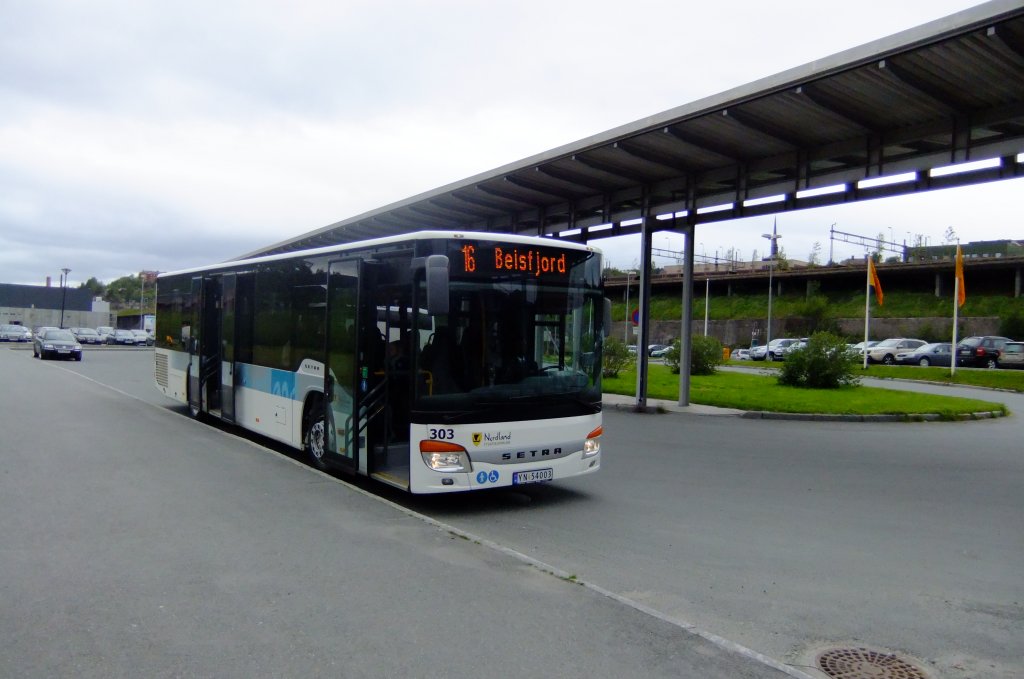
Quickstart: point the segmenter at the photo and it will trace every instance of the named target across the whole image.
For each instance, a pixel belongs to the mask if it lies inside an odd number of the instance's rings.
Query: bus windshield
[[[507,421],[590,414],[600,411],[600,356],[602,300],[599,289],[586,285],[586,275],[567,275],[565,282],[546,281],[527,275],[512,275],[494,279],[453,277],[450,287],[450,307],[448,315],[424,318],[417,323],[418,331],[414,411],[446,412],[446,422]],[[585,258],[577,266],[587,267]]]

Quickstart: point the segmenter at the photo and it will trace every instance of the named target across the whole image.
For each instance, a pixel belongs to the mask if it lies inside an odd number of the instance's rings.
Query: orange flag
[[[958,306],[963,306],[966,298],[965,285],[963,269],[963,258],[960,245],[958,243],[957,247],[955,265],[955,276],[958,284],[957,303]]]
[[[883,305],[883,292],[872,257],[868,257],[868,275],[870,284],[874,289],[878,305]]]

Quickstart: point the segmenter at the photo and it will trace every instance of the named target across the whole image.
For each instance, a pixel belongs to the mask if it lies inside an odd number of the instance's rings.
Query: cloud
[[[625,11],[621,3],[600,1],[484,3],[455,0],[300,2],[285,6],[269,0],[159,3],[123,0],[0,2],[0,236],[0,277],[9,282],[38,281],[64,265],[104,280],[137,270],[183,268],[225,259],[610,129],[912,26],[973,4],[948,0],[896,4],[872,0],[853,6],[829,6],[825,28],[820,3],[799,0],[780,6],[756,2],[702,5],[636,0]],[[805,215],[785,215],[787,252],[802,257],[808,249],[797,229],[818,239],[834,220],[853,227],[860,214],[876,233],[879,221],[905,231],[919,215],[886,201],[887,212],[818,213],[804,228]],[[743,222],[700,232],[707,247],[715,234],[747,239]]]

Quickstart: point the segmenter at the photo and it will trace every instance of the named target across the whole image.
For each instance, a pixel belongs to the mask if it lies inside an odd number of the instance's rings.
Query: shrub
[[[617,377],[619,372],[631,364],[634,359],[633,355],[629,353],[627,346],[621,341],[610,337],[604,340],[603,345],[602,372],[602,377],[612,378]]]
[[[712,375],[723,361],[721,342],[714,338],[701,335],[691,337],[691,358],[690,375]],[[681,351],[680,340],[676,339],[673,343],[671,348],[665,356],[665,361],[673,374],[680,374],[680,357]]]
[[[786,358],[778,379],[779,383],[783,385],[823,389],[858,383],[859,379],[854,373],[856,356],[847,350],[846,342],[841,337],[831,333],[821,332],[810,336],[806,347],[791,352]]]

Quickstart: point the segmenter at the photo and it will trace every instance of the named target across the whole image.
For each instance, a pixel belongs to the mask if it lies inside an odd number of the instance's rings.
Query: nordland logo
[[[512,432],[505,432],[498,431],[494,432],[476,432],[472,433],[472,441],[475,446],[489,446],[506,445],[511,444]]]

